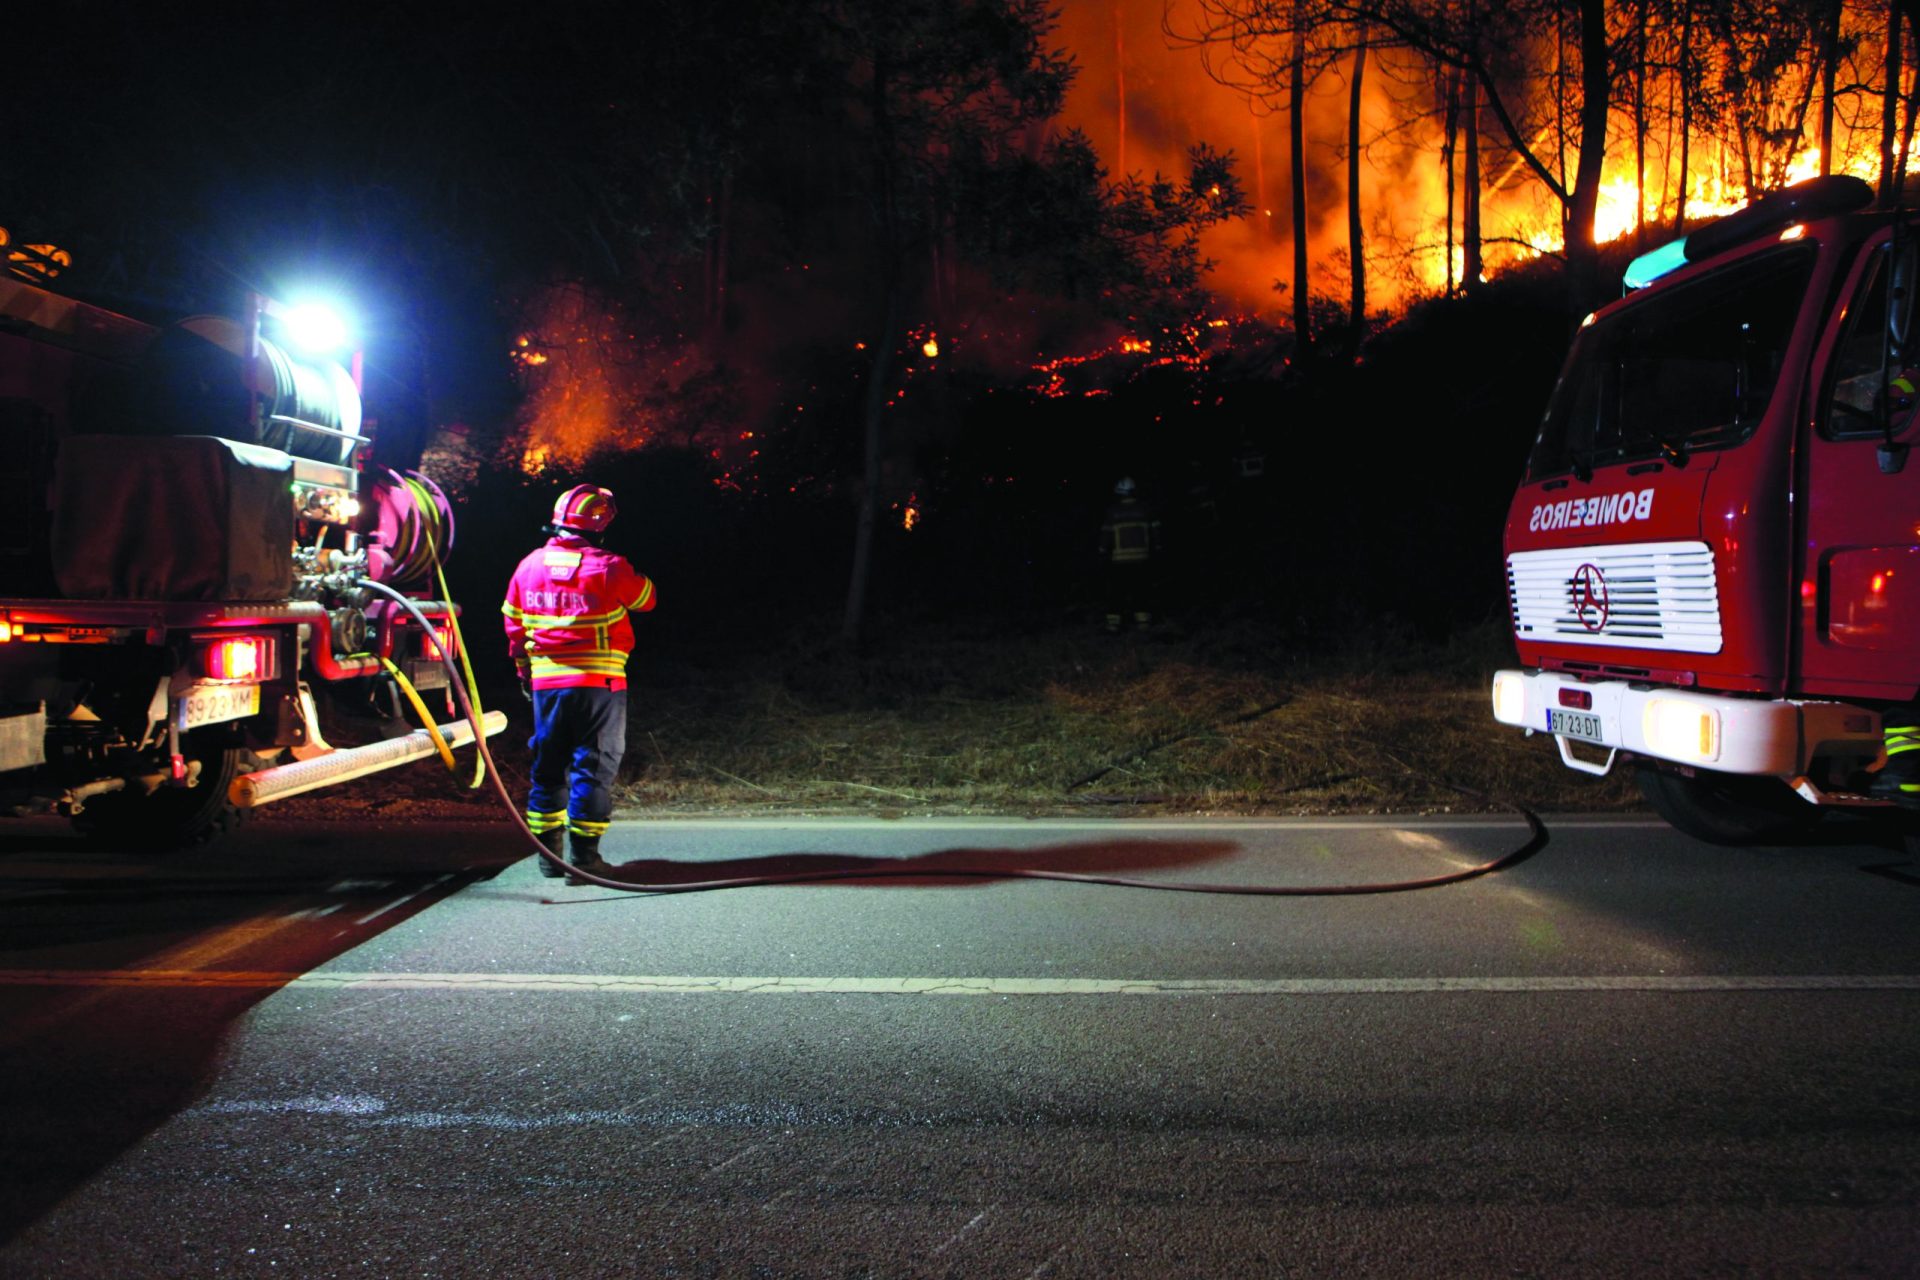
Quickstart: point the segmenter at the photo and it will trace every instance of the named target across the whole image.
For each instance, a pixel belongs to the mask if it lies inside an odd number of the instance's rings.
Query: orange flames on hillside
[[[1061,10],[1059,36],[1081,68],[1066,101],[1063,123],[1084,131],[1113,178],[1182,173],[1188,148],[1203,140],[1231,157],[1253,213],[1207,234],[1202,251],[1218,265],[1209,282],[1232,307],[1285,320],[1297,292],[1338,304],[1349,294],[1349,183],[1355,179],[1365,241],[1369,309],[1394,312],[1418,298],[1464,283],[1465,128],[1457,115],[1449,175],[1444,93],[1432,67],[1411,54],[1377,46],[1366,64],[1360,113],[1361,159],[1356,175],[1347,170],[1352,60],[1329,60],[1308,87],[1305,104],[1307,280],[1292,280],[1291,155],[1284,36],[1250,40],[1248,64],[1220,46],[1205,51],[1173,38],[1211,26],[1199,0],[1114,0],[1112,4],[1068,6]],[[1693,226],[1744,205],[1752,194],[1819,174],[1817,84],[1807,93],[1813,63],[1806,59],[1756,83],[1754,138],[1745,154],[1722,120],[1696,117],[1685,150],[1686,221]],[[1682,164],[1670,32],[1644,87],[1650,117],[1636,139],[1629,106],[1618,104],[1594,229],[1601,244],[1644,229],[1649,247],[1669,237],[1679,212]],[[1515,151],[1490,109],[1479,115],[1481,265],[1484,275],[1563,249],[1562,206]],[[1846,25],[1865,45],[1840,78],[1843,100],[1834,120],[1831,171],[1878,180],[1877,49],[1886,13],[1848,0]],[[1569,182],[1577,165],[1577,107],[1520,101],[1525,82],[1514,81],[1506,104],[1527,127],[1534,153]],[[1697,73],[1719,85],[1728,71],[1725,45],[1694,28]],[[1802,135],[1794,140],[1786,104],[1799,103]],[[1608,5],[1618,23],[1630,9]],[[1551,66],[1550,46],[1535,59]],[[1531,86],[1543,94],[1550,74]]]

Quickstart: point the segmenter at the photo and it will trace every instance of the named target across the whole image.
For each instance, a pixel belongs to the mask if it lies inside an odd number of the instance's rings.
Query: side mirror
[[[1915,363],[1909,346],[1913,325],[1916,277],[1920,277],[1920,248],[1902,226],[1896,224],[1891,243],[1883,367],[1883,402],[1880,408],[1883,438],[1876,451],[1877,466],[1881,474],[1897,474],[1904,470],[1909,450],[1907,445],[1896,441],[1895,412],[1887,394],[1896,375],[1906,384],[1910,381]]]
[[[1887,302],[1886,337],[1894,360],[1905,363],[1912,331],[1916,277],[1920,275],[1920,247],[1912,239],[1896,237],[1899,242],[1894,246]]]

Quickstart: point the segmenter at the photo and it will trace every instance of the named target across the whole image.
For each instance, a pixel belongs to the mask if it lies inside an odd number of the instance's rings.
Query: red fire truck
[[[1884,763],[1882,716],[1920,692],[1920,462],[1908,458],[1916,435],[1913,313],[1920,239],[1908,218],[1877,207],[1867,183],[1834,175],[1762,199],[1633,262],[1623,297],[1585,320],[1560,376],[1506,523],[1504,553],[1519,669],[1498,671],[1491,690],[1497,720],[1553,737],[1567,766],[1599,775],[1628,763],[1652,807],[1681,831],[1722,844],[1771,840],[1827,808],[1872,806],[1871,777]]]
[[[419,689],[448,688],[440,654],[453,652],[452,603],[405,591],[425,625],[390,592],[428,581],[452,541],[447,499],[425,476],[369,468],[356,354],[348,364],[301,349],[305,312],[256,297],[240,320],[201,315],[155,326],[53,291],[66,256],[48,247],[0,247],[0,704],[0,802],[17,812],[54,805],[90,832],[155,849],[216,834],[248,809],[437,752],[426,728],[336,750],[326,740],[316,690],[353,691],[361,704],[401,680]],[[472,725],[459,718],[437,729],[451,746],[473,741]],[[498,712],[480,725],[490,735],[505,726]]]

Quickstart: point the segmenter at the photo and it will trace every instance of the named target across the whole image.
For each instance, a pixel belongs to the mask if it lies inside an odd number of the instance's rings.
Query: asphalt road
[[[13,826],[0,851],[0,1276],[647,1276],[1914,1275],[1920,1260],[1920,863],[1867,826],[1843,828],[1804,848],[1734,851],[1701,846],[1649,822],[1555,819],[1540,850],[1511,870],[1442,888],[1392,895],[1286,898],[1184,894],[1007,878],[878,879],[678,895],[627,895],[541,880],[500,828],[319,828],[263,821],[221,848],[159,862],[85,850],[51,827]],[[607,848],[629,878],[654,881],[865,865],[1041,867],[1173,881],[1317,884],[1407,880],[1473,865],[1527,843],[1518,820],[1010,823],[622,823]]]

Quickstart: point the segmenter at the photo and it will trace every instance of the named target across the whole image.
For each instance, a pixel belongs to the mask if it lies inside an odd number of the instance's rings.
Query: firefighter
[[[625,751],[627,715],[625,667],[635,640],[628,614],[653,610],[657,599],[653,582],[603,545],[604,534],[618,512],[612,493],[585,483],[565,491],[555,504],[546,544],[525,556],[512,576],[502,608],[509,649],[534,712],[531,782],[526,808],[527,823],[548,849],[586,871],[606,870],[599,847],[612,815],[611,786]],[[541,874],[555,878],[566,873],[542,857]]]
[[[1132,477],[1122,477],[1114,487],[1115,502],[1109,507],[1100,533],[1100,549],[1107,596],[1106,629],[1110,634],[1119,632],[1130,614],[1135,626],[1150,626],[1162,548],[1161,525],[1154,512],[1138,497]]]

